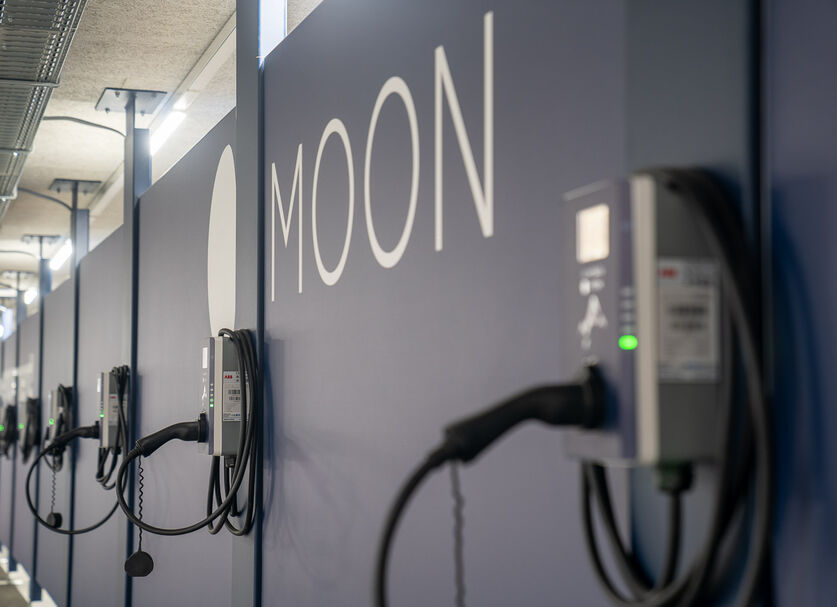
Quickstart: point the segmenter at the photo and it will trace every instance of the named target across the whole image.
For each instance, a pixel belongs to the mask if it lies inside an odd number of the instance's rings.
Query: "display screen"
[[[578,211],[576,218],[576,229],[577,243],[576,250],[578,263],[586,263],[606,259],[609,255],[609,207],[605,204],[600,204]]]

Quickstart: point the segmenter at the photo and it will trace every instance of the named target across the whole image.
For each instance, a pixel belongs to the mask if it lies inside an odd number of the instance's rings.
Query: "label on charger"
[[[117,394],[109,394],[109,419],[108,421],[109,425],[115,426],[118,425],[119,415],[119,408],[118,398]]]
[[[662,258],[658,260],[659,359],[658,370],[660,380],[672,382],[714,382],[719,380],[720,372],[720,272],[715,262],[703,260]]]
[[[222,417],[223,421],[241,421],[241,384],[239,371],[225,371],[223,374],[223,406]]]

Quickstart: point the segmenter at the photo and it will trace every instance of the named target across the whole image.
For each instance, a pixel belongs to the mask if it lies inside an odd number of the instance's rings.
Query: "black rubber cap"
[[[51,512],[46,519],[47,524],[52,528],[57,529],[61,527],[63,520],[61,513]]]
[[[127,574],[132,577],[144,577],[148,575],[153,571],[154,565],[152,557],[147,553],[143,551],[138,551],[131,555],[125,562],[124,569]]]

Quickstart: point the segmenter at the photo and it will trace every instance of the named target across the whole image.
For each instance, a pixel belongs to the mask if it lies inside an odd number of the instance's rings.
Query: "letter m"
[[[284,243],[287,248],[290,234],[291,222],[293,217],[295,204],[298,200],[296,207],[298,219],[298,292],[302,293],[303,234],[303,173],[302,160],[303,146],[299,143],[287,215],[284,208],[275,163],[271,163],[271,179],[272,183],[271,208],[271,302],[275,301],[276,265],[276,213],[278,209]]]

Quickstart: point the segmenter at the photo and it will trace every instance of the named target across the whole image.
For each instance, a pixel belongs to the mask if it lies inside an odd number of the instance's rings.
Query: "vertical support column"
[[[71,261],[71,278],[77,278],[78,269],[82,258],[89,252],[89,209],[78,209],[79,182],[73,182],[71,210],[71,224],[70,237],[73,244],[73,251]]]
[[[264,298],[263,286],[264,248],[262,75],[259,56],[260,46],[260,4],[258,0],[236,0],[237,49],[236,68],[236,214],[236,327],[254,329],[259,364],[264,368],[263,336]],[[233,538],[232,563],[233,578],[231,604],[261,606],[262,547],[262,513],[260,507],[253,531],[248,537]],[[261,451],[256,459],[258,468],[256,472],[258,481],[256,503],[262,505],[263,455]],[[254,386],[254,392],[264,394],[262,386]]]
[[[16,419],[21,420],[19,402],[19,379],[17,374],[20,360],[20,327],[25,314],[25,306],[20,282],[21,273],[17,271],[16,278],[15,331],[15,380],[14,403],[16,410]],[[9,561],[8,566],[10,571],[17,570],[17,562],[14,556],[15,512],[16,495],[17,459],[19,450],[16,446],[12,451],[12,491],[10,511]]]
[[[37,395],[39,404],[43,403],[44,388],[43,383],[43,361],[45,296],[51,291],[52,283],[52,274],[49,264],[49,260],[44,258],[44,236],[38,236],[39,246],[38,299],[38,354]],[[39,525],[37,521],[33,519],[33,562],[30,574],[30,588],[29,593],[30,601],[36,601],[41,599],[41,588],[37,581],[38,571],[38,547]],[[36,509],[39,505],[40,489],[40,473],[41,467],[38,463],[35,473],[35,494],[34,498]]]
[[[71,221],[70,237],[73,244],[70,272],[70,277],[73,282],[73,328],[72,361],[72,399],[71,420],[75,420],[73,424],[78,424],[78,355],[79,333],[79,309],[80,291],[79,268],[81,260],[87,253],[89,249],[89,211],[78,209],[79,182],[75,181],[72,186]],[[68,523],[70,530],[75,527],[76,464],[78,445],[74,440],[71,444],[70,469],[70,501]],[[74,557],[74,536],[70,534],[68,550],[68,571],[65,606],[71,607]]]
[[[126,275],[123,287],[123,312],[128,314],[123,319],[123,358],[129,361],[130,379],[128,402],[129,434],[128,446],[136,442],[139,417],[136,405],[137,387],[137,329],[138,309],[137,288],[139,272],[138,261],[139,223],[139,198],[151,185],[150,135],[148,129],[136,129],[136,93],[128,92],[128,100],[125,106],[126,124],[124,174],[123,232],[123,267],[131,270]],[[127,521],[125,557],[129,556],[134,551],[134,525]],[[135,494],[134,468],[130,468],[128,478],[128,505],[133,506]],[[125,575],[125,606],[129,607],[132,603],[132,577]]]
[[[23,294],[20,283],[21,276],[21,272],[16,272],[16,291],[15,318],[16,334],[23,320],[26,318],[27,314],[26,306],[23,300]],[[16,367],[18,363],[16,359],[15,363]]]

